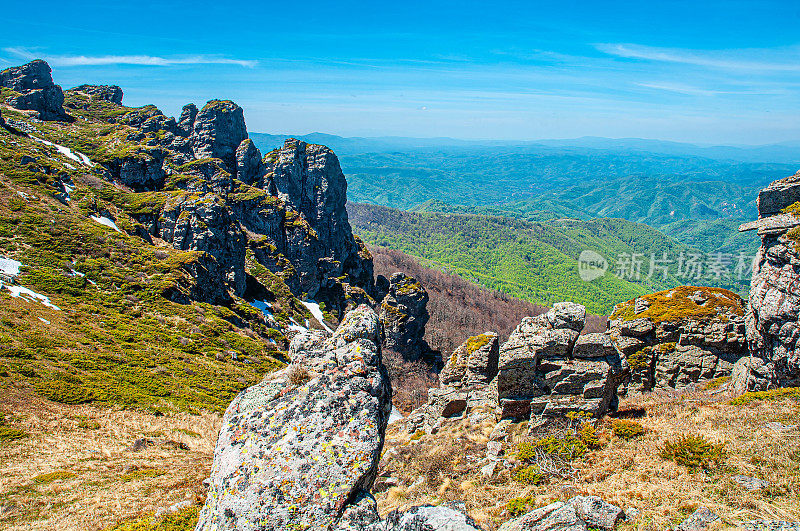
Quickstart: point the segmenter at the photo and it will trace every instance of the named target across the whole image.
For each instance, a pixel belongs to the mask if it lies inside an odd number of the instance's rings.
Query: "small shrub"
[[[518,444],[518,458],[523,461],[527,461],[535,459],[537,455],[537,450],[546,454],[569,460],[585,455],[587,448],[587,444],[579,438],[571,435],[563,436],[558,436],[553,435],[530,442],[522,442]]]
[[[528,496],[524,497],[511,498],[506,504],[506,511],[513,517],[519,516],[525,513],[534,505],[535,501],[533,497]]]
[[[424,435],[424,431],[420,430],[418,430],[411,436],[411,440],[412,440],[416,441],[421,439]]]
[[[635,421],[623,419],[617,419],[612,422],[612,431],[615,436],[625,439],[629,439],[643,435],[645,432],[645,428],[639,423]]]
[[[193,531],[197,525],[199,508],[197,506],[193,506],[165,516],[161,519],[157,520],[152,516],[126,521],[106,529],[106,531]]]
[[[295,387],[300,386],[306,383],[311,380],[311,376],[307,369],[303,367],[299,366],[293,366],[289,372],[289,383]]]
[[[54,481],[70,479],[76,477],[74,473],[67,471],[56,471],[44,474],[37,476],[33,479],[33,483],[42,485],[50,483]]]
[[[513,479],[518,482],[533,485],[538,485],[544,480],[544,476],[538,466],[530,466],[526,467],[520,468],[514,473]]]
[[[580,440],[585,444],[588,449],[595,450],[603,448],[608,441],[607,436],[603,435],[602,437],[598,434],[596,428],[591,423],[585,422],[578,433]]]
[[[705,389],[708,390],[716,389],[727,383],[731,380],[731,376],[724,376],[726,377],[721,377],[713,379],[706,383]]]
[[[703,436],[691,435],[682,436],[674,441],[667,441],[662,449],[660,454],[662,458],[674,461],[677,464],[685,466],[691,470],[696,471],[701,468],[708,471],[717,466],[721,462],[725,455],[725,449],[724,444],[715,444],[706,440]]]
[[[27,436],[27,433],[23,430],[0,424],[0,443],[4,443],[23,438]]]
[[[88,402],[92,400],[92,393],[87,389],[79,384],[62,380],[50,380],[36,383],[36,389],[39,394],[53,401],[68,404],[78,404]]]
[[[800,388],[779,388],[774,390],[747,392],[731,401],[731,405],[744,405],[749,404],[757,400],[763,400],[768,401],[775,400],[786,397],[796,399],[800,399]]]

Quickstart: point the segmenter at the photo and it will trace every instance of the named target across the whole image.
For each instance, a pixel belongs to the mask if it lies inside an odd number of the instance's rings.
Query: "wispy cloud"
[[[176,56],[126,55],[105,55],[97,56],[75,55],[52,55],[41,53],[26,48],[8,47],[2,51],[23,59],[29,60],[39,58],[46,60],[52,66],[66,67],[75,66],[139,65],[144,66],[159,66],[164,67],[178,65],[205,65],[212,64],[235,65],[250,68],[257,66],[258,61],[221,57],[223,56],[200,54],[196,55]]]
[[[715,50],[697,50],[653,47],[633,44],[613,44],[603,43],[594,45],[599,51],[611,55],[626,58],[663,62],[676,63],[728,70],[790,72],[800,72],[800,47],[775,48],[771,49]]]

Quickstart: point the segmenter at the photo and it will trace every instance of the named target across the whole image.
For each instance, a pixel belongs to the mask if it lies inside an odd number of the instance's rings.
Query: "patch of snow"
[[[28,199],[32,197],[30,195],[26,193],[21,191],[17,191],[17,194],[24,199],[28,200]]]
[[[54,147],[57,151],[68,158],[73,160],[85,166],[93,167],[94,163],[85,154],[78,152],[74,152],[70,148],[50,142],[46,140],[35,137],[31,138],[48,146]]]
[[[393,404],[391,412],[389,417],[388,424],[391,424],[400,420],[402,420],[405,418]]]
[[[123,233],[117,226],[114,221],[107,217],[103,216],[97,216],[91,215],[91,219],[98,223],[99,223],[113,229],[118,232]]]
[[[48,325],[51,324],[50,321],[41,317],[38,317],[39,320],[44,323]]]
[[[76,167],[68,163],[64,163],[64,167],[65,166],[70,169],[75,170],[76,170]]]
[[[86,277],[85,276],[85,274],[81,272],[74,270],[71,269],[69,275],[70,276]]]
[[[269,320],[274,320],[273,314],[268,310],[271,309],[271,304],[266,301],[262,301],[257,300],[248,303],[253,307],[261,311],[265,317]]]
[[[13,278],[14,277],[18,276],[20,272],[19,269],[22,264],[18,261],[12,259],[0,257],[0,273]]]
[[[329,332],[333,334],[333,330],[329,326],[324,323],[324,317],[319,304],[312,300],[307,301],[301,301],[304,306],[309,310],[315,319],[320,322],[324,329]]]
[[[290,321],[292,322],[288,325],[288,329],[293,331],[304,332],[308,331],[308,328],[302,326],[297,323],[293,320]]]
[[[51,303],[48,297],[37,293],[27,288],[20,286],[13,286],[5,285],[4,287],[10,291],[12,297],[18,298],[22,298],[27,301],[30,302],[38,301],[45,306],[56,310],[60,310],[60,308]]]

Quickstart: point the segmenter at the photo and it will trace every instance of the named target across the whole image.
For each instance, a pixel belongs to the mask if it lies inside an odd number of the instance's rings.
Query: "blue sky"
[[[165,113],[175,115],[186,102],[201,104],[212,98],[232,99],[243,107],[250,131],[300,134],[317,131],[348,136],[388,135],[519,140],[592,136],[653,138],[704,143],[760,144],[800,139],[800,1],[667,1],[449,2],[260,2],[36,1],[4,0],[0,41],[0,66],[11,66],[39,56],[51,62],[55,81],[66,88],[84,83],[114,83],[124,88],[126,105],[157,104]]]

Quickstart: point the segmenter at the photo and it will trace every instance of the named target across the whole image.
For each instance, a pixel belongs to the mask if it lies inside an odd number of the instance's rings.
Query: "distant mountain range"
[[[800,140],[761,145],[707,145],[638,138],[609,138],[588,136],[572,139],[544,139],[531,141],[467,140],[444,137],[422,138],[389,136],[379,137],[344,137],[323,133],[316,132],[305,135],[250,133],[250,137],[265,151],[281,145],[286,138],[293,137],[309,142],[326,145],[335,151],[339,156],[365,153],[466,148],[472,151],[479,150],[529,152],[565,151],[586,152],[590,150],[621,152],[642,152],[683,157],[700,157],[719,160],[729,160],[743,162],[756,162],[800,164]]]

